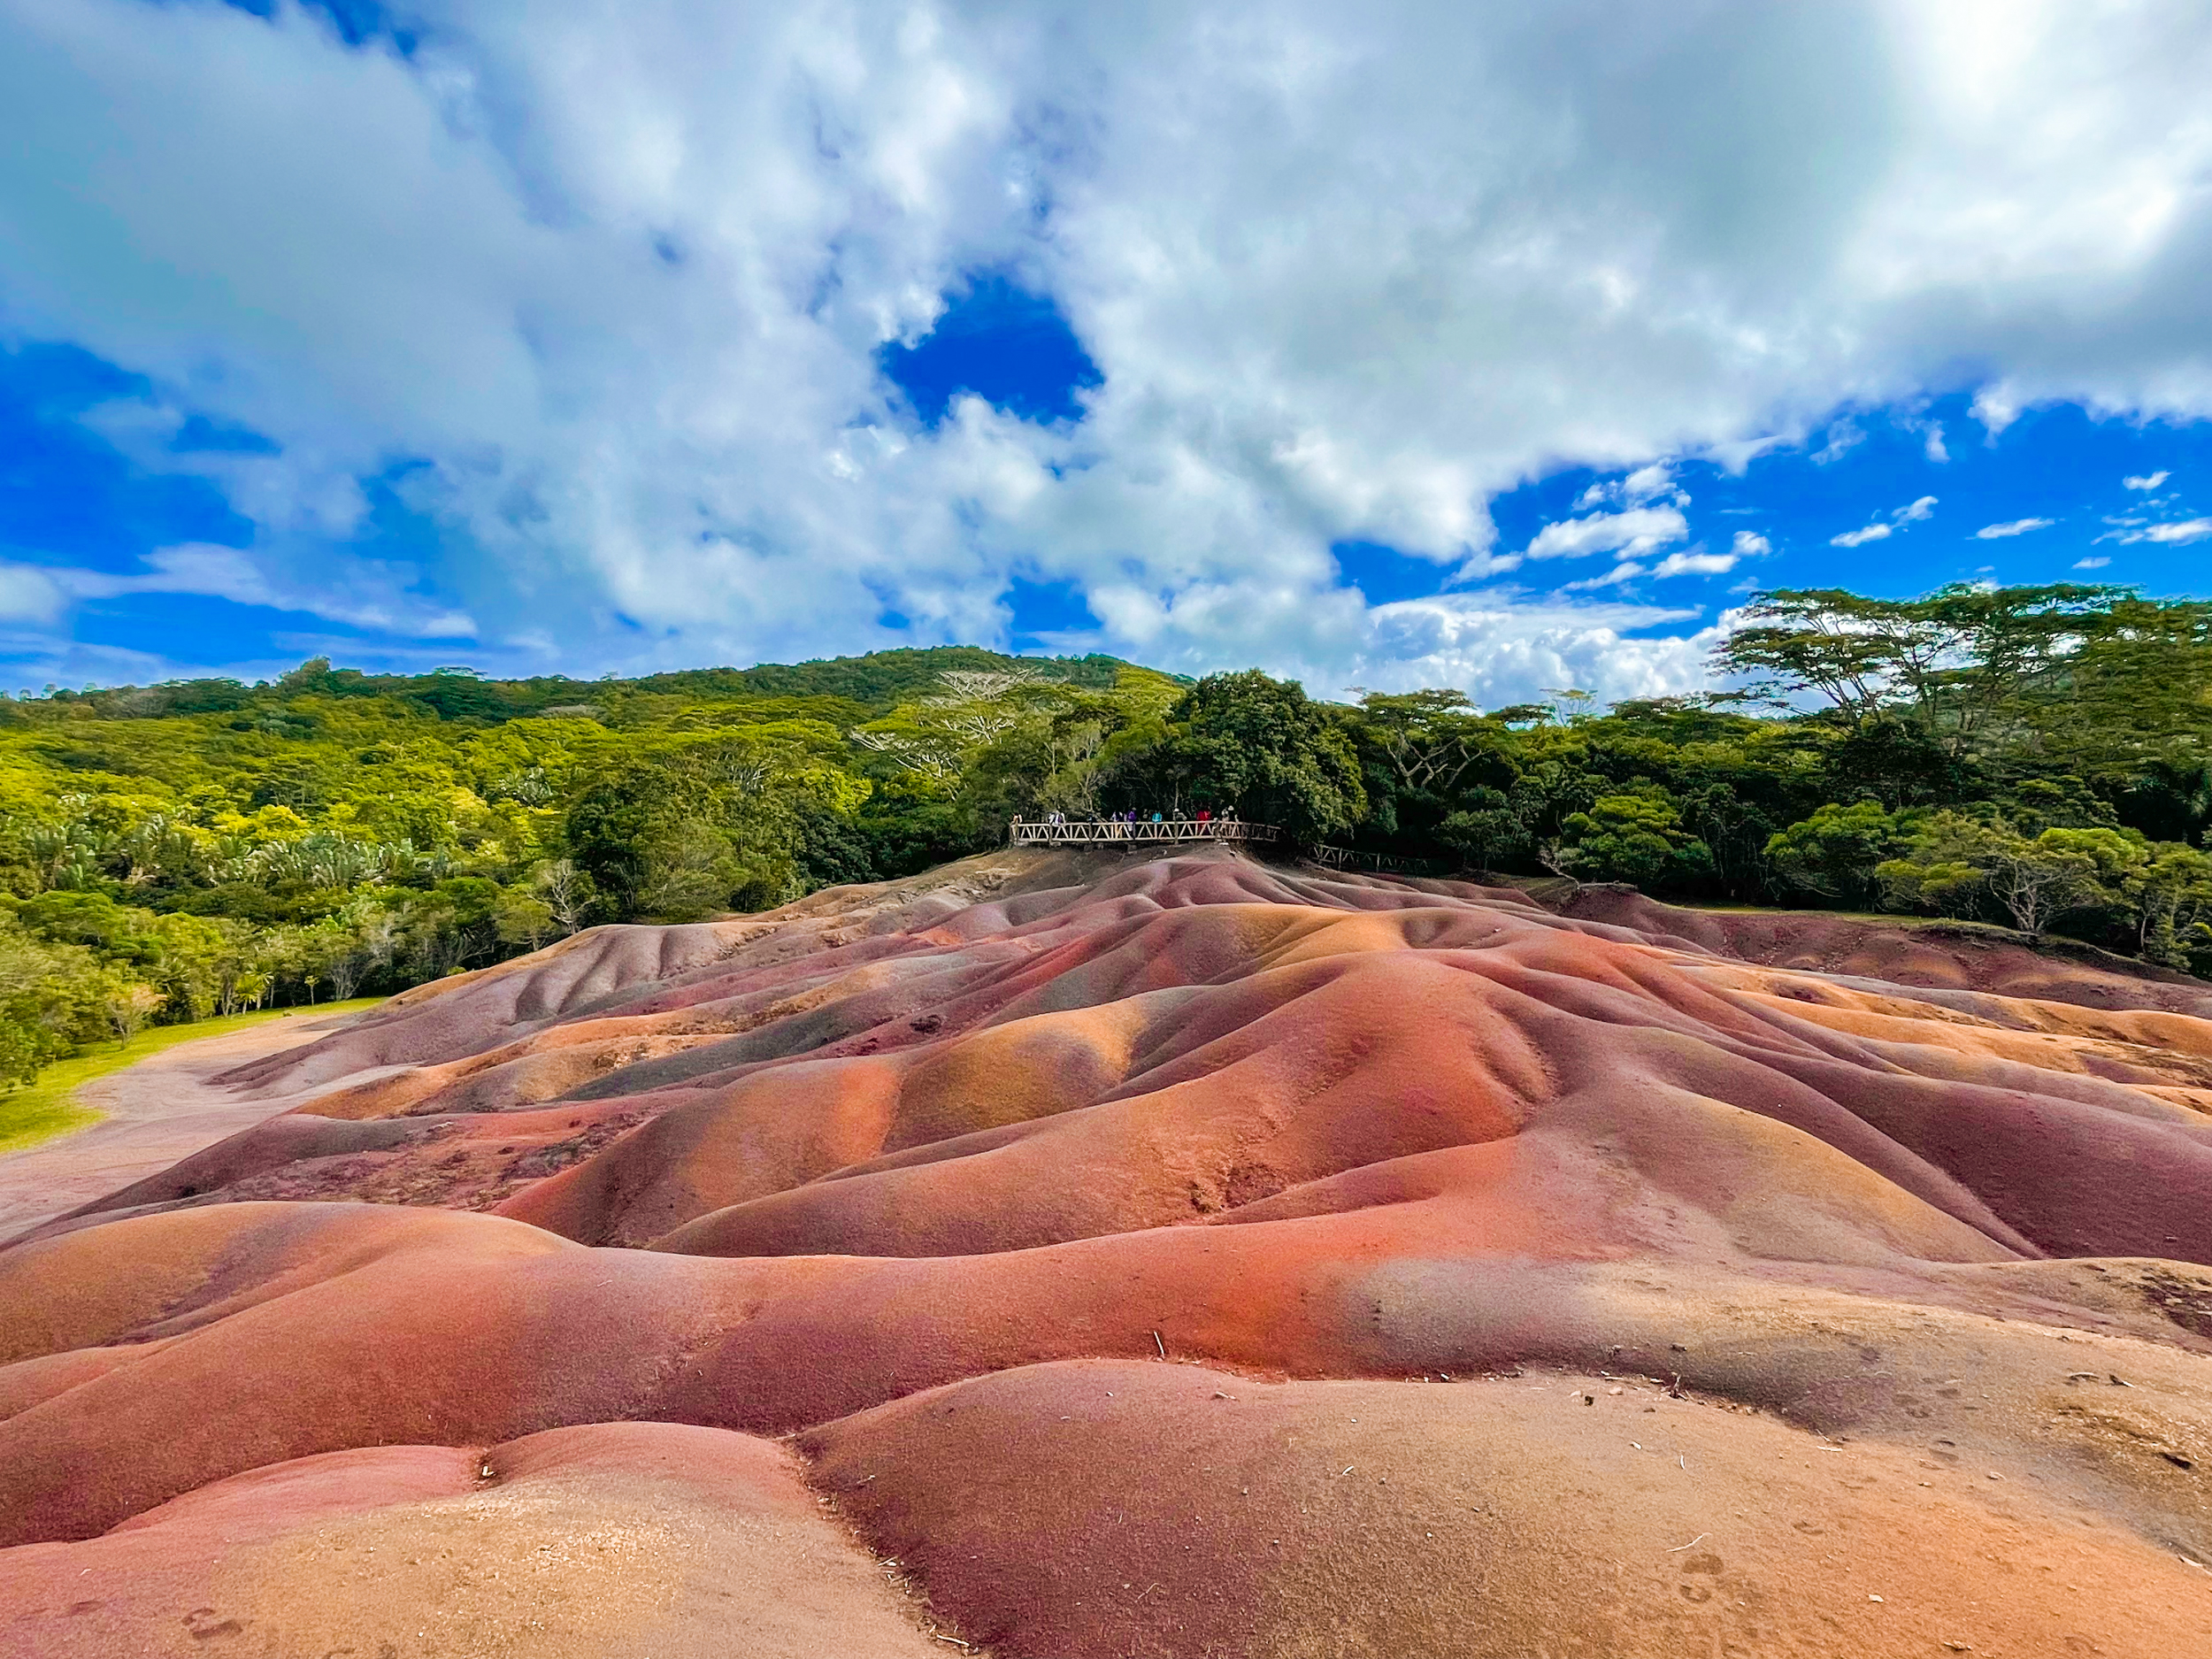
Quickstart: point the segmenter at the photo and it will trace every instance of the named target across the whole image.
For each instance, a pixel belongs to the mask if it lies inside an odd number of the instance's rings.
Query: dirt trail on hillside
[[[2002,938],[1819,917],[1687,912],[1604,889],[1541,903],[1517,889],[1271,867],[1218,851],[1164,859],[1009,852],[710,925],[595,929],[536,955],[412,992],[312,1041],[200,1075],[249,1125],[0,1248],[0,1655],[325,1652],[564,1655],[767,1654],[971,1652],[1010,1659],[1517,1659],[2154,1656],[2212,1652],[2212,986]]]
[[[319,1018],[304,1011],[218,1036],[174,1045],[121,1070],[92,1079],[77,1091],[77,1102],[103,1114],[99,1121],[78,1131],[0,1156],[0,1240],[9,1240],[194,1154],[287,1109],[287,1099],[256,1099],[211,1080],[241,1064],[317,1041],[353,1017]]]

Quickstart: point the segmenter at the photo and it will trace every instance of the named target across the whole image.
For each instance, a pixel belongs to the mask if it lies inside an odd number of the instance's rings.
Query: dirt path
[[[291,1096],[243,1096],[211,1085],[209,1079],[235,1064],[311,1041],[354,1016],[324,1018],[302,1014],[164,1049],[134,1064],[84,1083],[76,1098],[105,1115],[93,1126],[0,1157],[0,1244],[296,1104]]]

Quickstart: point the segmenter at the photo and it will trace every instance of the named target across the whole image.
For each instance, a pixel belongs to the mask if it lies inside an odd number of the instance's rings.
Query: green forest
[[[2212,603],[2149,600],[2124,588],[1955,587],[1902,602],[1820,589],[1758,595],[1712,664],[1726,692],[1602,705],[1575,687],[1486,711],[1449,689],[1322,701],[1255,671],[1190,681],[1107,657],[1020,658],[964,647],[625,680],[490,680],[458,667],[416,676],[366,674],[312,659],[270,684],[211,680],[0,699],[0,1076],[20,1082],[53,1060],[155,1024],[396,990],[534,949],[593,924],[764,910],[827,884],[892,878],[1002,842],[1011,817],[1228,810],[1285,831],[1288,851],[1336,849],[1389,868],[1625,881],[1676,902],[1914,912],[2062,934],[2173,968],[2212,972]]]

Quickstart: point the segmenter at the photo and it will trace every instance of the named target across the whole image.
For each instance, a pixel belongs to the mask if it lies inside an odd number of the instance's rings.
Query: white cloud
[[[1662,497],[1678,507],[1689,505],[1691,497],[1673,479],[1671,468],[1665,464],[1655,464],[1634,470],[1620,480],[1596,483],[1585,489],[1574,504],[1576,512],[1619,503],[1636,507]]]
[[[1703,450],[1702,457],[1714,462],[1732,476],[1741,476],[1746,472],[1751,462],[1773,450],[1787,446],[1791,441],[1790,435],[1770,434],[1755,438],[1710,444]]]
[[[2130,541],[2147,540],[2154,543],[2175,544],[2192,542],[2212,535],[2212,518],[2199,518],[2194,519],[2150,526],[2138,534],[2124,538]]]
[[[1667,555],[1652,571],[1653,576],[1661,578],[1686,574],[1717,574],[1731,572],[1739,561],[1740,552],[1713,553],[1686,551]]]
[[[1893,511],[1886,521],[1877,520],[1860,529],[1840,534],[1830,538],[1830,545],[1847,549],[1855,548],[1871,541],[1886,539],[1894,533],[1894,526],[1926,520],[1932,515],[1938,498],[1929,495]]]
[[[1563,593],[1595,591],[1647,575],[1655,579],[1694,574],[1720,574],[1732,570],[1741,556],[1738,553],[1714,554],[1697,550],[1671,552],[1653,566],[1636,560],[1622,560],[1603,575],[1566,583],[1559,590]]]
[[[1617,513],[1594,515],[1546,525],[1519,557],[1528,559],[1585,557],[1596,552],[1620,551],[1632,557],[1687,537],[1689,527],[1678,508],[1636,508]]]
[[[1943,424],[1939,422],[1931,424],[1926,432],[1924,445],[1924,453],[1929,461],[1939,464],[1947,463],[1950,457],[1945,441]]]
[[[231,546],[193,543],[153,549],[147,557],[148,570],[129,574],[58,566],[42,572],[50,587],[68,600],[111,597],[137,594],[181,594],[218,597],[240,604],[299,612],[357,627],[427,638],[471,639],[479,630],[466,614],[427,603],[403,589],[403,575],[357,559],[335,571],[293,567]]]
[[[1870,541],[1886,539],[1895,533],[1889,523],[1878,521],[1855,531],[1839,534],[1830,539],[1830,545],[1843,548],[1855,548]]]
[[[2123,480],[2124,488],[2131,490],[2144,491],[2153,491],[2160,488],[2171,474],[2167,470],[2162,470],[2145,475],[2126,476]]]
[[[1763,448],[1855,429],[1833,414],[1913,398],[1968,361],[1990,365],[1976,412],[1989,428],[2055,397],[2137,415],[2212,416],[2211,128],[2212,24],[2193,9],[1717,4],[1620,19],[1589,6],[1149,4],[1051,12],[982,4],[719,6],[588,0],[558,9],[425,0],[418,51],[346,50],[313,15],[119,0],[1,0],[0,330],[75,342],[157,380],[158,397],[266,432],[281,453],[200,460],[265,537],[244,568],[149,572],[420,628],[484,621],[486,657],[580,671],[1004,636],[1010,572],[1076,583],[1105,626],[1085,642],[1205,667],[1254,660],[1380,684],[1375,653],[1488,676],[1485,649],[1561,684],[1609,629],[1602,605],[1499,598],[1438,647],[1333,592],[1333,542],[1379,540],[1478,578],[1532,557],[1609,554],[1646,565],[1688,531],[1588,529],[1681,505],[1632,482],[1694,453],[1741,467]],[[960,273],[995,266],[1059,297],[1106,376],[1079,426],[1048,432],[970,403],[934,433],[916,431],[876,375],[876,348],[925,329]],[[1540,549],[1495,553],[1489,499],[1563,465],[1625,476]],[[404,500],[442,528],[447,550],[413,568],[362,565],[342,544],[368,513],[361,481],[405,462]],[[1656,676],[1702,659],[1683,641],[1621,637],[1613,645]]]
[[[2075,562],[2071,568],[2082,571],[2093,571],[2108,567],[2111,562],[2109,557],[2087,557]]]
[[[2011,521],[1993,524],[1983,526],[1975,533],[1977,539],[1989,540],[2013,537],[2052,526],[2055,520],[2039,518],[2028,518]]]
[[[1632,604],[1556,602],[1449,595],[1377,607],[1366,620],[1356,645],[1333,675],[1317,666],[1308,672],[1309,683],[1324,691],[1359,684],[1379,689],[1407,689],[1426,685],[1463,686],[1485,707],[1523,700],[1544,686],[1580,685],[1606,700],[1677,694],[1706,682],[1708,655],[1734,621],[1732,616],[1684,635],[1636,638],[1640,630],[1679,626],[1696,618],[1695,611]]]
[[[1640,562],[1624,559],[1602,575],[1564,583],[1559,591],[1565,593],[1594,591],[1620,584],[1647,573],[1647,567]]]
[[[15,564],[0,564],[0,622],[45,624],[56,620],[65,610],[66,595],[48,572],[35,566]]]
[[[1828,430],[1826,441],[1821,448],[1814,452],[1811,458],[1818,465],[1832,465],[1864,442],[1866,434],[1853,419],[1847,418],[1832,424]]]
[[[1733,538],[1732,550],[1737,558],[1757,557],[1766,557],[1772,552],[1771,543],[1764,535],[1748,531],[1737,531]]]
[[[2212,518],[2204,518],[2154,524],[2139,517],[2115,517],[2103,521],[2116,527],[2095,539],[2099,541],[2114,541],[2125,544],[2148,542],[2168,545],[2185,544],[2212,534]]]
[[[1988,441],[1992,443],[2021,416],[2025,403],[2031,400],[2017,388],[2006,381],[1978,388],[1970,406],[1971,413],[1985,427]]]

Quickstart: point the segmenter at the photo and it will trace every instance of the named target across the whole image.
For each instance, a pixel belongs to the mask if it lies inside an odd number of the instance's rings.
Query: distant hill
[[[601,707],[611,695],[643,694],[714,700],[726,698],[834,698],[854,706],[849,713],[871,718],[930,691],[946,672],[1031,672],[1085,689],[1110,689],[1122,669],[1136,666],[1104,654],[1067,657],[1014,656],[970,645],[896,649],[794,664],[684,670],[627,679],[580,680],[560,675],[509,679],[488,678],[466,667],[441,668],[424,674],[379,674],[332,667],[326,658],[314,658],[274,681],[251,685],[234,679],[213,678],[79,691],[64,689],[23,703],[0,697],[0,722],[13,710],[19,719],[36,703],[63,704],[102,720],[232,712],[303,695],[395,699],[446,720],[491,722]]]

